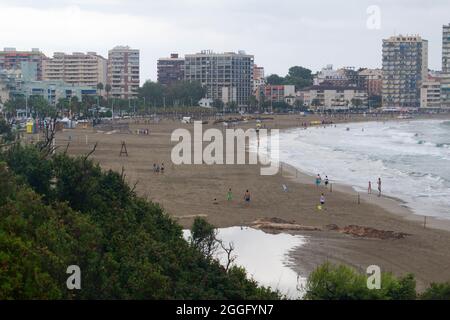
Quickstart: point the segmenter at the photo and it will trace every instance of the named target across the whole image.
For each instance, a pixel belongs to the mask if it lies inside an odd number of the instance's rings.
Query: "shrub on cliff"
[[[416,298],[415,283],[414,276],[409,274],[403,277],[399,278],[394,277],[391,273],[382,273],[381,278],[381,289],[368,289],[367,284],[367,276],[347,266],[325,263],[312,272],[307,281],[305,299],[312,300],[376,300],[380,299],[385,300],[408,300]]]
[[[15,147],[0,156],[4,163],[0,164],[0,299],[277,299],[280,295],[266,288],[259,287],[256,282],[247,279],[245,271],[239,268],[224,269],[216,260],[207,258],[197,247],[183,240],[181,227],[168,216],[158,205],[139,198],[125,182],[121,174],[111,171],[103,172],[100,167],[84,157],[72,158],[62,154],[54,156],[43,156],[33,147]],[[69,291],[66,286],[68,265],[78,265],[81,270],[81,290]]]

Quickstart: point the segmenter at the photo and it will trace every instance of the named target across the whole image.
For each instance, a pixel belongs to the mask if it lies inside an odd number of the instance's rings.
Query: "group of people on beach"
[[[381,197],[381,188],[382,182],[380,176],[377,181],[378,197]],[[368,194],[372,194],[372,183],[370,180],[368,183]]]
[[[244,194],[244,201],[246,205],[249,205],[251,200],[251,195],[248,189],[247,189]],[[233,195],[232,190],[230,187],[226,195],[226,197],[227,201],[230,202],[233,200]],[[213,204],[218,204],[217,198],[215,198]]]
[[[327,189],[328,187],[330,182],[328,177],[326,174],[325,179],[322,179],[321,175],[319,173],[316,177],[315,182],[317,188],[319,188],[323,181],[324,184]],[[325,197],[324,193],[321,193],[320,200],[320,204],[318,207],[319,210],[321,210],[325,204]]]
[[[157,165],[155,162],[153,165],[153,173],[159,173],[163,174],[164,172],[164,163],[161,163],[161,165]]]

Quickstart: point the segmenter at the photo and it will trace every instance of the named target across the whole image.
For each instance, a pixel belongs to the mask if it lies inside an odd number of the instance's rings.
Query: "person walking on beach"
[[[368,183],[368,194],[371,194],[372,192],[372,184],[370,180]]]
[[[324,184],[325,182],[325,187],[328,187],[329,181],[328,176],[325,177],[325,181]]]
[[[381,189],[382,191],[381,187],[382,181],[381,183],[381,178],[378,178],[378,184],[377,182],[378,186],[378,197],[381,197],[381,191],[382,193]]]
[[[244,195],[244,199],[246,204],[249,205],[250,203],[251,198],[249,190],[246,190],[245,194]]]
[[[322,180],[320,174],[318,174],[316,178],[316,186],[319,187],[321,183]]]
[[[156,165],[154,162],[153,167],[153,173],[156,173]]]
[[[161,166],[160,170],[162,175],[164,172],[164,163],[162,163]]]
[[[233,197],[231,188],[229,188],[229,191],[227,193],[227,201],[232,201],[232,199]]]

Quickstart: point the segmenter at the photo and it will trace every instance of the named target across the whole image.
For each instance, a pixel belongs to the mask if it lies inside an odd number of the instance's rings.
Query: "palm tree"
[[[111,92],[112,88],[110,84],[106,84],[105,89],[105,90],[107,94],[107,101],[109,98],[109,93]]]
[[[101,82],[97,84],[97,89],[99,92],[100,97],[102,92],[102,91],[104,88],[103,82],[102,84]]]

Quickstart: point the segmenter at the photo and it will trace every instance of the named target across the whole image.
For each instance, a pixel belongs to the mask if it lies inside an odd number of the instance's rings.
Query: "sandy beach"
[[[379,265],[383,271],[391,271],[399,276],[409,272],[416,274],[419,291],[432,282],[450,280],[450,222],[428,219],[424,229],[424,218],[413,214],[396,199],[361,194],[359,204],[357,193],[347,186],[333,185],[333,190],[315,187],[313,178],[287,165],[275,176],[260,176],[260,165],[173,165],[170,158],[172,148],[176,143],[170,141],[170,135],[176,127],[192,130],[192,125],[173,120],[154,121],[129,124],[133,133],[138,129],[150,129],[150,135],[123,134],[118,132],[97,132],[92,129],[70,129],[58,133],[56,143],[62,151],[68,145],[68,153],[74,155],[87,154],[97,142],[96,152],[91,157],[105,169],[120,171],[124,169],[127,181],[132,185],[136,184],[136,190],[139,195],[158,203],[185,228],[189,228],[195,216],[202,216],[217,227],[252,225],[255,220],[266,218],[274,218],[304,226],[317,227],[321,231],[284,231],[307,236],[307,244],[291,252],[292,268],[302,276],[306,276],[318,265],[326,261],[342,263],[364,270],[370,265]],[[378,230],[406,234],[403,238],[380,239],[337,232],[337,228],[343,228],[352,225],[374,228]],[[299,126],[303,122],[323,119],[317,116],[305,118],[299,115],[277,116],[263,122],[267,128],[285,129]],[[327,118],[335,123],[349,121],[368,121],[373,119],[357,116],[350,118]],[[317,206],[321,192],[326,196],[327,202],[324,210],[318,210]],[[165,174],[152,172],[153,163],[165,165]],[[249,206],[244,203],[244,192],[248,189],[253,197]],[[128,156],[120,156],[122,140],[126,143]],[[210,121],[204,128],[223,128],[222,124],[214,124]],[[233,193],[233,200],[227,202],[226,195],[230,187]],[[245,128],[254,128],[255,121],[239,125]],[[286,193],[282,187],[284,183],[289,188]],[[377,118],[384,122],[392,117]]]

